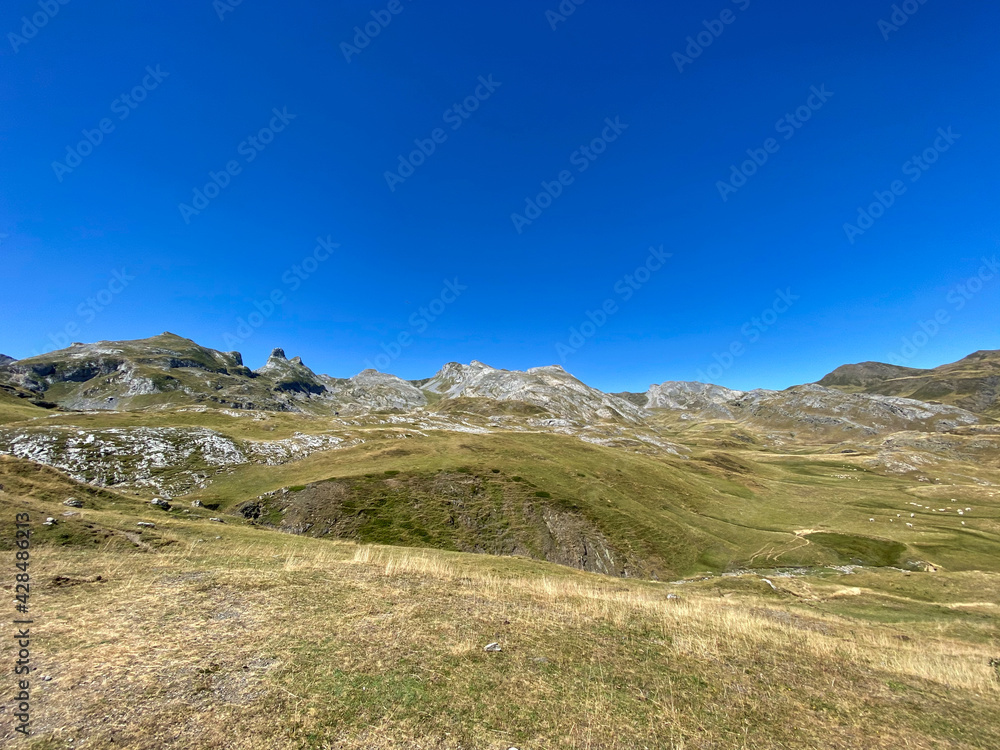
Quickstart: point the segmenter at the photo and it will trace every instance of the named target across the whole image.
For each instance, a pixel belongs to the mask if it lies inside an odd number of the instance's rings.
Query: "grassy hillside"
[[[892,570],[765,579],[755,574],[672,584],[616,579],[526,559],[373,546],[291,535],[229,521],[211,523],[198,508],[187,514],[153,510],[134,498],[75,485],[54,472],[6,458],[0,462],[2,519],[19,510],[60,518],[54,528],[39,528],[33,560],[33,614],[43,625],[35,642],[34,737],[18,745],[33,750],[72,746],[95,748],[336,748],[344,750],[407,748],[608,748],[981,748],[1000,746],[1000,678],[988,661],[1000,654],[996,573],[907,573]],[[60,498],[71,494],[85,501],[78,517],[64,517]],[[108,542],[61,531],[110,532]],[[136,533],[136,519],[152,519],[157,528]],[[0,643],[2,658],[12,658],[9,638]],[[9,724],[0,735],[12,742]],[[496,641],[500,652],[483,650]]]
[[[1000,420],[1000,350],[983,350],[972,354],[956,362],[925,370],[900,367],[873,362],[843,366],[823,378],[819,384],[849,392],[863,392],[910,398],[924,401],[950,404]]]
[[[754,448],[695,447],[690,458],[638,454],[586,443],[569,436],[531,433],[463,434],[440,432],[400,440],[380,429],[364,432],[366,443],[349,449],[324,452],[282,466],[241,466],[189,497],[219,504],[232,514],[247,510],[257,523],[319,536],[456,550],[524,554],[602,571],[602,567],[575,564],[566,556],[605,545],[614,561],[607,572],[664,578],[757,565],[889,564],[908,568],[923,561],[950,569],[1000,570],[1000,492],[966,479],[931,483],[909,476],[889,476],[866,467],[870,454],[815,453],[804,455],[767,453]],[[1000,480],[1000,471],[969,466],[979,476]],[[544,547],[551,538],[561,538],[562,557]],[[837,534],[819,545],[809,536],[816,531]],[[560,537],[561,518],[573,519],[573,525]],[[974,505],[975,512],[959,517],[956,509]]]

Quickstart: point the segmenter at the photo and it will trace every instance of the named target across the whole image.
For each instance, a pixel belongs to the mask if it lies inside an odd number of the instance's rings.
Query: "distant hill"
[[[818,381],[819,385],[850,392],[858,392],[904,397],[924,401],[954,405],[972,412],[1000,419],[1000,350],[981,350],[953,363],[930,369],[916,369],[875,362],[841,366]]]

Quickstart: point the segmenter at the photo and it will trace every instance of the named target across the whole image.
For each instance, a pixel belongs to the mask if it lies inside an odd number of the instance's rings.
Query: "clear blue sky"
[[[0,351],[19,358],[56,348],[61,341],[140,338],[168,330],[221,350],[239,349],[253,368],[277,345],[320,372],[349,377],[371,363],[408,379],[429,376],[444,362],[478,360],[511,370],[555,363],[604,390],[644,390],[651,382],[705,378],[732,387],[781,387],[817,379],[839,364],[905,354],[913,366],[935,366],[983,348],[1000,348],[1000,271],[980,267],[1000,252],[998,5],[987,0],[910,2],[913,15],[892,29],[892,3],[716,0],[676,4],[588,0],[560,21],[557,1],[488,3],[244,1],[236,6],[204,0],[148,4],[14,1],[0,12],[0,274]],[[862,234],[844,231],[879,191],[890,205]],[[517,218],[545,181],[557,195],[529,225]],[[206,203],[193,201],[212,171],[225,186]],[[753,155],[766,160],[745,182],[731,174]],[[417,140],[434,153],[406,167]],[[919,327],[941,311],[946,318],[929,337]],[[609,299],[602,326],[587,326]],[[366,22],[378,36],[354,39]],[[651,245],[671,257],[650,260]]]

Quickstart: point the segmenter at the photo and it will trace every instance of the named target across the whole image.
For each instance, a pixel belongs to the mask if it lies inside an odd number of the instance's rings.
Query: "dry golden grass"
[[[749,592],[726,598],[718,590],[612,579],[525,560],[334,543],[220,526],[221,539],[185,540],[151,553],[40,547],[36,556],[39,676],[50,675],[52,682],[35,682],[36,737],[22,746],[112,748],[466,748],[613,748],[992,748],[1000,741],[1000,694],[988,644],[960,641],[930,629],[906,642],[876,623],[811,611],[796,596]],[[103,577],[101,582],[55,587],[55,574]],[[485,653],[484,644],[501,642],[502,653]],[[834,585],[815,597],[837,593]]]

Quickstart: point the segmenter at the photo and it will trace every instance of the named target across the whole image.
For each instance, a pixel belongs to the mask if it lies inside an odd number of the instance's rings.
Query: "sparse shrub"
[[[545,491],[537,491],[533,494],[537,497],[542,498],[551,498],[551,494],[549,492]]]
[[[384,472],[386,476],[395,476],[399,474],[401,472],[398,470],[387,470]]]

